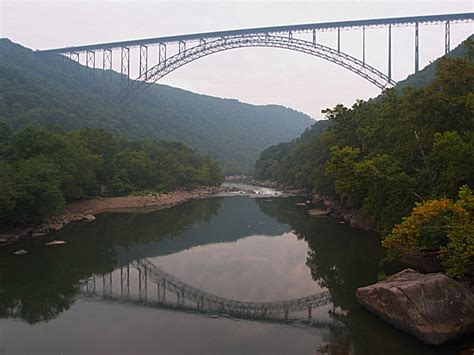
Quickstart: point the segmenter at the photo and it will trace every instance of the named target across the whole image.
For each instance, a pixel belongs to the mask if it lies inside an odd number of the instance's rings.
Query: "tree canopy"
[[[327,129],[321,132],[321,123],[316,124],[307,132],[293,142],[270,147],[262,152],[255,168],[255,176],[260,179],[271,179],[307,189],[338,199],[350,207],[361,211],[376,222],[384,234],[389,233],[396,224],[401,223],[403,217],[409,215],[417,202],[441,199],[453,199],[457,196],[459,188],[464,185],[472,188],[474,183],[474,66],[472,54],[473,41],[469,39],[464,42],[466,56],[461,58],[443,58],[437,61],[435,75],[431,83],[425,87],[386,90],[382,96],[368,101],[357,101],[350,109],[341,105],[324,111],[328,120]]]
[[[117,138],[112,134],[100,129],[87,129],[66,132],[45,128],[30,127],[15,133],[7,128],[0,139],[0,221],[11,223],[35,222],[60,212],[68,201],[104,194],[110,196],[123,195],[143,190],[166,191],[178,189],[189,189],[204,185],[219,185],[224,179],[218,163],[176,142],[140,140],[132,141]]]

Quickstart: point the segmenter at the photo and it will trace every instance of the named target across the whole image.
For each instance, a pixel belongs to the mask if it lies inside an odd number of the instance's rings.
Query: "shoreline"
[[[13,227],[0,233],[0,247],[8,246],[19,243],[25,240],[43,237],[52,232],[57,231],[72,222],[79,221],[89,222],[94,221],[96,215],[107,212],[114,213],[157,210],[165,208],[169,208],[188,201],[196,199],[200,199],[212,197],[219,193],[228,192],[228,188],[220,186],[218,187],[201,187],[188,191],[179,190],[166,193],[152,193],[142,196],[100,197],[95,197],[88,199],[69,203],[62,214],[48,218],[42,222],[35,224],[29,224],[19,227]]]
[[[276,189],[290,193],[303,195],[308,197],[309,205],[317,206],[323,204],[325,209],[321,209],[320,212],[327,212],[327,215],[333,217],[342,219],[352,227],[380,234],[380,230],[376,223],[361,214],[359,211],[348,208],[341,203],[332,198],[325,196],[303,189],[297,189],[288,185],[273,181],[270,180],[262,181],[252,179],[250,183],[260,186]]]

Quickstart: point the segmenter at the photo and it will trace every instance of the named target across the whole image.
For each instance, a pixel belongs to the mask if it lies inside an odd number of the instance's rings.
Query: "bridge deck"
[[[386,18],[346,21],[314,23],[293,25],[266,27],[243,29],[200,33],[152,38],[115,42],[78,46],[60,48],[37,51],[40,53],[54,53],[58,54],[63,53],[79,52],[118,48],[125,47],[136,47],[142,45],[150,45],[174,43],[182,41],[196,41],[228,36],[247,35],[262,33],[275,34],[287,32],[306,32],[314,30],[321,31],[340,29],[367,28],[392,25],[393,26],[403,26],[417,23],[421,24],[445,22],[447,21],[454,22],[470,21],[474,20],[474,12],[466,13],[405,17]]]

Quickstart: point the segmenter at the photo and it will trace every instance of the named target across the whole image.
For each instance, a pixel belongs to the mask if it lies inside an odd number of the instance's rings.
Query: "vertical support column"
[[[316,46],[317,42],[316,33],[316,29],[314,29],[312,30],[313,46]]]
[[[288,38],[291,40],[293,38],[293,34],[292,31],[289,31],[288,34]]]
[[[389,24],[388,35],[388,77],[389,81],[391,81],[392,75],[392,56],[391,33],[391,24]]]
[[[179,45],[178,50],[179,48],[179,54],[185,53],[184,52],[186,49],[186,42],[184,41],[179,41]]]
[[[112,273],[110,273],[107,278],[105,274],[102,275],[103,290],[102,291],[104,296],[109,295],[112,293]]]
[[[86,71],[86,75],[91,75],[93,79],[95,76],[95,72],[94,67],[95,69],[95,51],[91,51],[87,50],[86,53],[86,66],[88,69],[92,69],[91,71],[87,70]]]
[[[130,77],[130,49],[127,47],[121,47],[121,81],[122,89],[126,84],[126,83]]]
[[[147,80],[148,62],[148,47],[145,45],[140,45],[139,49],[140,53],[139,68],[139,78],[144,79],[145,81]]]
[[[166,301],[166,282],[167,281],[163,280],[163,303],[167,302]]]
[[[337,50],[339,54],[340,52],[340,29],[338,26],[337,33]]]
[[[420,23],[416,22],[415,27],[415,72],[416,74],[419,70],[419,24]]]
[[[159,64],[161,64],[165,62],[167,57],[166,54],[166,44],[160,43],[159,44],[159,53],[158,58]]]
[[[71,52],[70,51],[69,56],[70,59],[78,64],[80,64],[80,54],[77,52]],[[78,65],[74,65],[74,71],[78,72],[77,71],[79,70],[79,66]]]
[[[113,282],[112,273],[110,273],[109,276],[109,293],[112,294],[113,288]]]
[[[78,64],[80,60],[79,59],[79,53],[77,52],[71,52],[70,51],[69,56],[71,60],[77,62]]]
[[[86,53],[86,67],[89,68],[95,68],[95,51],[91,51],[87,50]]]
[[[362,49],[363,65],[365,68],[366,58],[366,48],[365,50],[366,44],[366,39],[365,30],[365,26],[363,26],[362,29],[363,38]]]
[[[445,24],[445,54],[447,54],[450,50],[450,21],[447,21]]]
[[[144,298],[146,302],[147,299],[147,285],[148,273],[146,268],[144,268]]]
[[[310,322],[312,317],[312,307],[310,304],[308,307],[308,322]]]
[[[141,266],[138,267],[139,279],[139,299],[142,300],[147,300],[147,269]]]
[[[125,269],[122,266],[120,270],[121,278],[121,296],[129,296],[130,292],[130,283],[129,285],[130,269],[128,263]]]
[[[103,52],[103,59],[102,68],[104,71],[108,70],[112,70],[112,50],[110,49],[104,49]]]
[[[107,85],[111,86],[112,76],[112,49],[104,49],[103,51],[102,60],[103,58],[102,66],[104,78],[104,80],[106,76],[108,79],[107,81]]]

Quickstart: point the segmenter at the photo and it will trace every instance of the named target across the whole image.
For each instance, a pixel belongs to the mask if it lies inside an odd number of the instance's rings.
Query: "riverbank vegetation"
[[[350,109],[341,105],[325,111],[328,121],[328,128],[321,133],[320,124],[316,125],[297,140],[269,148],[262,153],[255,169],[256,178],[262,180],[274,180],[316,192],[339,200],[352,209],[359,210],[378,224],[383,234],[387,235],[398,224],[385,244],[388,248],[408,246],[407,241],[411,238],[422,238],[423,233],[414,232],[410,235],[400,231],[423,210],[429,209],[429,201],[437,200],[439,204],[448,204],[455,209],[466,198],[461,196],[458,202],[454,202],[461,186],[467,185],[459,192],[465,197],[474,185],[474,52],[472,39],[463,42],[467,49],[465,58],[443,58],[436,63],[435,77],[429,85],[420,88],[408,87],[402,90],[394,89],[388,90],[380,97],[367,101],[357,101]],[[454,229],[438,233],[436,238],[426,237],[434,243],[421,243],[413,245],[420,249],[427,248],[439,250],[439,257],[444,261],[448,272],[453,276],[472,275],[474,271],[468,268],[474,259],[473,242],[473,208],[463,211],[462,226],[456,227],[448,221],[444,225]],[[426,228],[440,229],[438,218],[426,220]],[[452,244],[470,243],[469,252]],[[442,219],[449,218],[444,214],[452,215],[453,211],[445,211],[438,216]],[[420,203],[411,216],[402,221],[402,217],[410,215],[416,203]],[[398,243],[389,242],[396,239]]]
[[[0,121],[0,221],[4,224],[36,222],[61,212],[67,202],[98,195],[119,196],[146,190],[164,192],[179,189],[189,189],[205,185],[211,186],[220,184],[224,179],[219,164],[208,157],[199,154],[180,143],[175,142],[142,140],[134,141],[118,138],[102,129],[85,129],[66,132],[50,128],[26,128],[14,133],[7,123]]]

